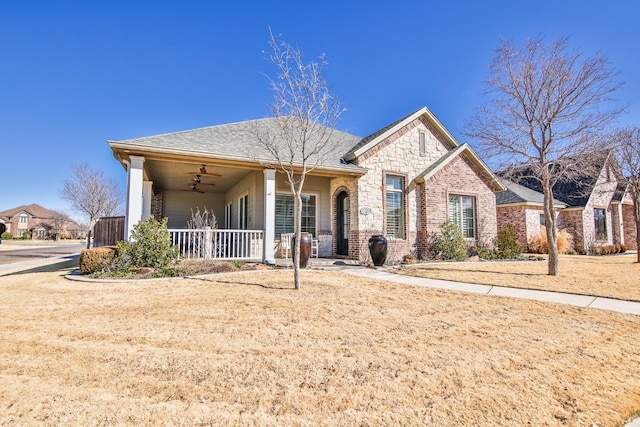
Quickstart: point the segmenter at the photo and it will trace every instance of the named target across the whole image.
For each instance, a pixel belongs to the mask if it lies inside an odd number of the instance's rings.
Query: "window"
[[[225,216],[224,223],[225,229],[231,229],[232,227],[232,203],[227,203],[225,206]]]
[[[605,213],[605,209],[595,208],[594,211],[594,220],[596,235],[596,240],[607,240],[606,217]]]
[[[473,197],[457,196],[449,196],[449,220],[460,228],[464,238],[475,238],[475,224],[476,220],[475,215],[475,200]]]
[[[21,214],[19,218],[19,222],[22,223],[27,223],[28,221],[28,215],[26,214]]]
[[[238,228],[244,230],[248,229],[248,194],[244,194],[246,195],[241,196],[239,200],[238,224]]]
[[[294,233],[294,196],[291,194],[276,194],[275,203],[275,235],[279,238],[284,233]],[[302,206],[301,231],[316,235],[316,195],[310,195],[302,194]]]
[[[546,220],[544,214],[540,214],[539,217],[539,221],[541,226],[546,226]]]
[[[386,176],[386,236],[391,238],[404,239],[404,209],[403,178],[395,176]]]
[[[425,156],[426,154],[426,134],[424,131],[420,131],[419,134],[419,155],[421,156]]]

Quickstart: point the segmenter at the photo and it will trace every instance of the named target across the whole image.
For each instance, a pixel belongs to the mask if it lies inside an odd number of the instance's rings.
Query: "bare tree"
[[[623,174],[626,178],[627,190],[632,199],[634,206],[634,219],[636,230],[636,245],[640,249],[640,128],[637,127],[633,128],[628,127],[615,131],[613,139],[618,161]],[[640,263],[640,250],[637,250],[637,262]]]
[[[576,160],[589,158],[583,154],[597,150],[601,139],[597,137],[623,109],[612,103],[611,94],[623,84],[615,81],[616,73],[609,68],[608,60],[600,54],[585,58],[579,51],[569,51],[567,38],[545,45],[542,38],[527,40],[523,48],[516,47],[509,41],[501,42],[490,68],[490,76],[487,81],[489,99],[468,124],[465,133],[479,143],[481,152],[509,177],[509,172],[527,170],[527,178],[539,181],[544,195],[544,212],[549,249],[548,275],[558,275],[557,229],[554,212],[553,187],[561,179],[567,179],[573,171],[582,171]]]
[[[64,186],[60,193],[61,197],[70,202],[73,209],[78,212],[89,217],[89,225],[87,237],[87,248],[90,247],[91,234],[96,221],[102,216],[114,216],[119,209],[122,202],[122,196],[115,182],[111,179],[105,177],[102,172],[91,168],[87,163],[72,166],[73,176],[64,182]]]
[[[277,73],[276,78],[269,78],[274,99],[270,107],[272,118],[268,126],[256,126],[254,132],[260,153],[256,152],[252,154],[254,158],[261,157],[260,161],[286,175],[289,186],[294,197],[294,231],[295,235],[294,262],[294,281],[296,289],[300,289],[300,248],[302,205],[302,192],[306,175],[325,162],[328,157],[337,151],[340,143],[339,138],[334,138],[334,128],[340,116],[345,110],[340,100],[330,93],[327,83],[323,77],[323,73],[328,63],[324,54],[315,61],[305,62],[301,51],[287,43],[279,40],[271,33],[269,44],[272,50],[267,54],[268,60],[276,67]]]
[[[51,219],[51,232],[53,233],[55,241],[59,241],[61,234],[65,228],[65,225],[70,221],[67,215],[63,212],[59,210],[54,210]]]

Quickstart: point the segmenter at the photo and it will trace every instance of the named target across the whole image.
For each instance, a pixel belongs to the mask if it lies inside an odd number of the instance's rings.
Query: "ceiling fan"
[[[187,172],[187,174],[201,176],[201,175],[208,176],[218,177],[222,177],[222,175],[215,173],[211,173],[207,172],[206,167],[207,166],[203,164],[201,168],[200,167],[198,172]]]
[[[197,185],[199,184],[206,185],[214,186],[216,184],[212,183],[209,183],[201,182],[201,175],[197,174],[196,177],[191,180],[192,182],[193,183]]]
[[[200,190],[197,188],[197,184],[193,183],[195,184],[190,184],[191,191],[194,191],[200,193],[204,193],[204,191]]]

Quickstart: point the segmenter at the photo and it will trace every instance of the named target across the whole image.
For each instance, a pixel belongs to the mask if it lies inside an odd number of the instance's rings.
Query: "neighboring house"
[[[385,235],[389,242],[389,259],[399,259],[409,252],[421,257],[426,254],[429,235],[439,231],[443,222],[450,220],[458,224],[470,245],[490,242],[497,233],[495,193],[504,189],[493,173],[467,144],[460,144],[426,107],[364,138],[335,130],[332,135],[344,148],[307,175],[304,186],[302,231],[311,233],[319,242],[320,257],[342,256],[362,260],[368,257],[367,239],[373,235]],[[273,119],[261,119],[122,141],[108,141],[115,158],[122,162],[128,173],[128,192],[125,233],[129,235],[134,224],[142,219],[166,217],[173,234],[185,229],[195,207],[211,209],[215,214],[220,228],[230,231],[217,231],[216,240],[237,240],[245,235],[235,230],[252,230],[252,242],[243,245],[252,248],[251,257],[258,256],[268,262],[272,262],[281,234],[293,232],[293,198],[284,175],[254,159],[256,127],[272,126]],[[255,251],[257,240],[261,250]]]
[[[540,231],[545,225],[543,198],[543,194],[508,180],[502,178],[501,182],[507,190],[496,194],[497,214],[497,218],[498,230],[506,225],[511,225],[516,231],[518,238],[518,242],[525,251],[528,249],[528,244]],[[561,223],[560,214],[562,209],[569,205],[554,198],[555,214],[556,223]]]
[[[630,249],[636,249],[635,232],[635,224],[633,220],[633,203],[620,172],[615,156],[607,152],[594,157],[594,168],[585,168],[583,174],[559,181],[553,188],[558,229],[564,229],[572,235],[575,250],[581,253],[587,253],[591,247],[615,244],[624,244]],[[526,244],[536,232],[535,227],[536,217],[540,220],[538,227],[543,226],[542,196],[540,183],[533,179],[520,179],[519,185],[512,182],[503,181],[508,190],[496,196],[499,226],[509,223],[517,229],[521,246],[527,248]]]
[[[0,234],[4,232],[10,232],[15,238],[21,238],[25,232],[30,232],[32,240],[42,240],[55,239],[56,231],[62,235],[66,235],[70,238],[79,238],[82,233],[81,226],[68,217],[57,212],[43,207],[37,204],[31,204],[20,206],[15,208],[0,212]]]

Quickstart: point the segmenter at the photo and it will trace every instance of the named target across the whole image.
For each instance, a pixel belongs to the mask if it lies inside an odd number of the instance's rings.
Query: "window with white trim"
[[[386,208],[385,212],[386,220],[386,236],[391,238],[400,239],[404,239],[405,235],[404,224],[404,178],[397,176],[387,175],[385,188],[386,194]]]
[[[422,131],[419,131],[419,155],[421,156],[425,156],[426,154],[426,132]]]
[[[28,223],[28,215],[26,214],[21,214],[19,217],[19,222],[22,223]]]
[[[278,239],[284,233],[294,233],[294,217],[295,213],[294,204],[294,196],[291,194],[277,193],[275,197],[275,235]],[[316,237],[316,222],[317,224],[316,204],[317,200],[316,195],[302,194],[302,206],[301,231],[310,233]]]
[[[464,238],[476,238],[476,219],[475,198],[473,197],[451,195],[449,198],[449,221],[458,226],[461,231]]]

